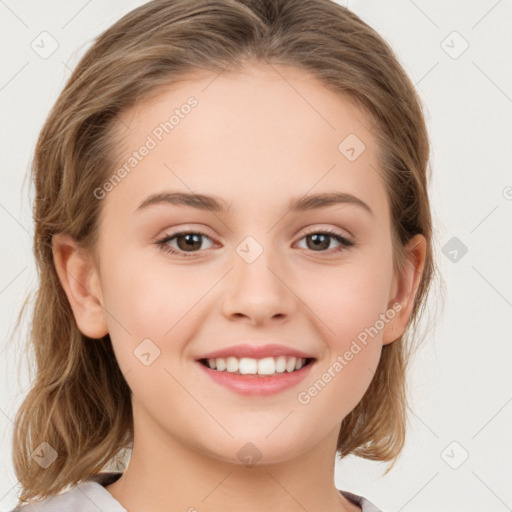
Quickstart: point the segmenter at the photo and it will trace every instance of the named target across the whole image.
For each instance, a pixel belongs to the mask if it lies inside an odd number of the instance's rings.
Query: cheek
[[[365,261],[351,262],[345,265],[338,267],[325,268],[314,273],[314,277],[304,274],[296,281],[301,283],[302,290],[299,294],[313,313],[319,324],[324,324],[323,330],[336,348],[342,350],[347,343],[361,332],[375,324],[381,314],[385,313],[389,296],[391,277],[391,261],[384,258],[377,261]]]
[[[126,256],[121,259],[119,264],[109,267],[113,269],[107,274],[106,293],[106,306],[125,328],[129,332],[139,336],[153,337],[157,339],[163,339],[169,332],[199,301],[206,291],[209,280],[201,287],[201,276],[192,273],[184,266],[166,264],[162,257],[163,264],[150,258],[131,259]]]
[[[315,329],[323,334],[323,355],[314,374],[300,389],[297,400],[305,413],[324,417],[328,425],[332,426],[348,414],[360,401],[370,384],[378,365],[382,348],[382,336],[384,324],[380,316],[386,312],[390,276],[385,263],[381,266],[355,265],[334,269],[329,273],[317,273],[315,279],[315,293],[308,285],[304,285],[304,297],[309,297],[305,302],[314,312]]]
[[[170,358],[174,361],[183,353],[193,331],[200,325],[201,304],[206,304],[205,296],[212,285],[212,274],[204,275],[191,267],[176,265],[172,267],[164,261],[151,264],[143,261],[137,261],[125,254],[122,258],[117,258],[118,264],[113,264],[115,257],[111,255],[109,270],[103,283],[106,314],[109,331],[118,362],[123,372],[132,371],[131,378],[153,378],[146,370],[143,359],[155,360],[150,364],[152,369],[162,366],[169,367]],[[151,355],[141,356],[147,353]]]

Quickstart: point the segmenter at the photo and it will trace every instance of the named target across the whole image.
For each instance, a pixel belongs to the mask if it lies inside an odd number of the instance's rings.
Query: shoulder
[[[361,507],[361,512],[384,512],[380,509],[366,498],[362,496],[352,493],[348,491],[344,491],[340,490],[339,492],[346,498],[353,503]]]
[[[127,512],[110,494],[103,486],[117,478],[121,474],[107,473],[103,473],[94,476],[79,484],[74,486],[60,494],[45,498],[39,501],[21,505],[9,512],[98,512],[99,509],[103,512]]]

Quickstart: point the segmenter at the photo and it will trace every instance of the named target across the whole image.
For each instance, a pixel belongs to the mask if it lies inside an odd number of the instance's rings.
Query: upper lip
[[[292,356],[299,358],[313,359],[314,357],[311,355],[291,347],[279,344],[254,345],[246,344],[240,344],[207,353],[198,358],[198,360],[207,359],[226,358],[230,356],[240,358],[244,357],[249,358],[259,359],[267,357],[275,357],[283,355]]]

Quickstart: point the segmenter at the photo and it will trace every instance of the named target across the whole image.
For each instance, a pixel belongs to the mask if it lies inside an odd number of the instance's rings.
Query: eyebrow
[[[207,211],[218,212],[228,211],[232,205],[220,197],[196,193],[176,192],[159,192],[151,195],[142,200],[135,212],[144,210],[153,205],[163,204],[167,204],[179,206],[185,206]],[[355,196],[347,193],[337,192],[329,192],[303,196],[292,199],[289,204],[289,210],[293,212],[301,212],[314,210],[339,204],[350,204],[360,207],[368,213],[373,216],[374,214],[369,205]]]

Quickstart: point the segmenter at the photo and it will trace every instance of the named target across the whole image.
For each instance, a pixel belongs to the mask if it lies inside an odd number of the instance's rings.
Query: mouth
[[[317,359],[313,358],[304,358],[292,356],[281,355],[276,357],[265,357],[260,359],[244,357],[240,358],[232,356],[225,358],[199,359],[198,362],[209,369],[219,373],[229,374],[242,376],[263,377],[269,377],[298,372],[305,367],[309,366]]]

